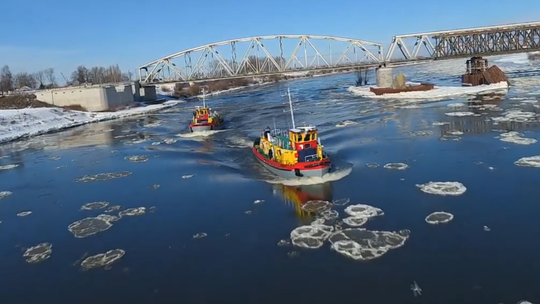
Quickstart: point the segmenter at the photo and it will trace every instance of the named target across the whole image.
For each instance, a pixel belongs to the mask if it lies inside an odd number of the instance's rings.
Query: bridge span
[[[540,50],[540,22],[530,22],[464,29],[421,33],[394,36],[386,54],[381,43],[351,38],[346,38],[331,36],[303,35],[276,35],[242,38],[209,44],[185,50],[157,59],[139,67],[139,80],[144,83],[155,83],[200,81],[281,75],[310,72],[317,73],[335,72],[360,68],[375,68],[382,65],[393,66],[425,61],[531,52]]]

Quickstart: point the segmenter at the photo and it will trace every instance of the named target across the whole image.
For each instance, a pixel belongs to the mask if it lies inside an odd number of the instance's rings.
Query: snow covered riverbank
[[[114,112],[85,112],[62,109],[63,108],[33,108],[6,110],[0,110],[0,143],[12,141],[22,138],[55,132],[91,123],[116,119],[133,116],[146,114],[172,107],[185,101],[179,100],[171,100],[161,104],[151,105],[127,109]]]

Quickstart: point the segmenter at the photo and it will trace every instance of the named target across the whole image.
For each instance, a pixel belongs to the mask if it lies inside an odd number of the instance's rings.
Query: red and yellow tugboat
[[[189,126],[191,132],[197,132],[214,130],[218,129],[222,126],[224,121],[221,116],[217,112],[206,106],[206,99],[205,101],[206,92],[207,91],[203,90],[203,106],[197,106],[193,113],[192,121]]]
[[[263,164],[266,169],[281,177],[287,178],[310,177],[321,177],[330,171],[332,163],[329,157],[324,151],[319,137],[317,128],[313,126],[301,127],[296,127],[295,124],[290,89],[288,93],[292,123],[292,128],[288,130],[284,130],[276,129],[272,130],[268,127],[262,131],[260,138],[255,139],[252,150],[257,159]]]

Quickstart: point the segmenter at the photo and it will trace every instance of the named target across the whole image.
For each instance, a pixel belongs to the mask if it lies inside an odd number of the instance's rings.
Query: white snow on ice
[[[435,86],[434,90],[419,92],[405,92],[393,94],[376,95],[369,90],[369,87],[356,87],[352,86],[348,88],[348,91],[356,95],[368,98],[379,99],[401,99],[420,100],[424,101],[429,100],[434,101],[454,97],[474,95],[481,93],[504,91],[508,89],[508,82],[502,82],[495,84],[466,87],[458,86]]]
[[[86,112],[69,110],[58,108],[32,108],[8,110],[0,110],[0,143],[11,141],[24,137],[29,137],[62,130],[86,124],[138,115],[154,112],[164,109],[169,108],[182,102],[181,100],[171,100],[161,104],[151,105],[127,109],[114,112]]]

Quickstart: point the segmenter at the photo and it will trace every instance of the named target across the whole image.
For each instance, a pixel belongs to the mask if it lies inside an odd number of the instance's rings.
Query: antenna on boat
[[[292,128],[295,129],[296,126],[295,125],[294,111],[293,106],[290,90],[288,87],[287,92],[289,102],[291,117],[292,124]]]
[[[204,109],[206,106],[206,96],[207,90],[205,86],[204,85],[201,89],[202,93],[202,97],[203,107]]]

